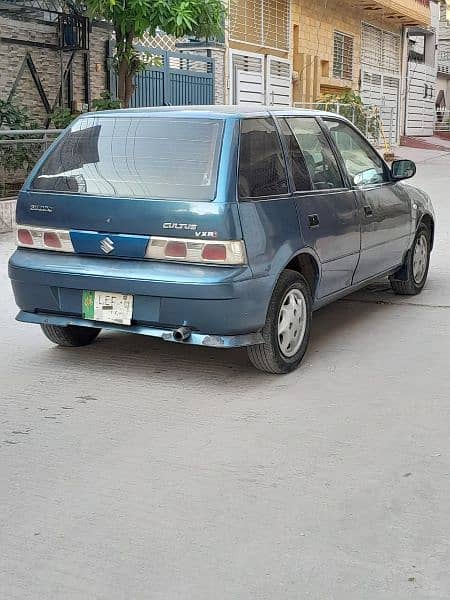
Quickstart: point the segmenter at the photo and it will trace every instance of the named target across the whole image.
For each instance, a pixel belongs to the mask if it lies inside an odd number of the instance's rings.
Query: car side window
[[[241,120],[239,161],[238,192],[240,198],[257,198],[283,195],[288,193],[288,182],[285,162],[280,139],[272,118],[250,118]]]
[[[364,138],[350,126],[343,121],[327,119],[325,122],[338,149],[342,157],[353,184],[359,186],[379,184],[390,180],[382,159]]]
[[[329,189],[344,188],[344,183],[337,162],[330,145],[325,135],[317,121],[313,118],[307,117],[287,117],[286,121],[298,143],[304,157],[309,173],[312,182],[315,189]]]
[[[312,189],[312,185],[307,165],[304,157],[301,151],[297,140],[287,123],[285,118],[280,118],[278,121],[283,138],[285,142],[286,152],[286,157],[292,176],[295,191],[307,191]]]

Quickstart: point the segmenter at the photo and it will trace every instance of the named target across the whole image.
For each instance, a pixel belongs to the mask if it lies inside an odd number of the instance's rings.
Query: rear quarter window
[[[259,198],[283,195],[288,193],[288,182],[285,162],[280,140],[273,120],[269,118],[248,118],[241,121],[240,138],[239,163],[238,191],[240,198]]]
[[[215,119],[158,117],[94,117],[79,119],[64,136],[41,166],[31,184],[31,190],[116,197],[211,201],[215,196],[223,127],[223,121]]]

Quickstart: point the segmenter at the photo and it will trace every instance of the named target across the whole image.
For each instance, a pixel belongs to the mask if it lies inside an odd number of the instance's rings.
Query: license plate
[[[114,323],[124,325],[131,325],[133,306],[133,296],[129,294],[95,291],[87,291],[83,291],[82,306],[82,315],[84,319]]]

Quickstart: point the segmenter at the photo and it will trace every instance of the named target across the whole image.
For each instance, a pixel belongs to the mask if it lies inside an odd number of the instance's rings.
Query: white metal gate
[[[382,134],[392,144],[396,144],[398,137],[398,124],[400,85],[401,45],[399,36],[390,32],[382,30],[371,25],[362,24],[361,70],[361,97],[364,103],[379,107],[381,124],[383,129]]]
[[[267,104],[275,106],[290,106],[292,102],[292,98],[291,65],[290,61],[271,56],[267,56],[267,67],[266,71],[267,75],[266,86],[267,96]]]
[[[436,115],[435,101],[436,97],[436,66],[430,66],[409,61],[408,66],[406,103],[406,135],[429,136],[433,135]]]
[[[290,61],[276,57],[257,54],[243,54],[231,51],[231,100],[233,104],[264,104],[276,106],[290,106],[292,101],[291,66]]]
[[[256,54],[243,54],[231,52],[231,98],[232,104],[265,104],[264,68],[264,56]]]

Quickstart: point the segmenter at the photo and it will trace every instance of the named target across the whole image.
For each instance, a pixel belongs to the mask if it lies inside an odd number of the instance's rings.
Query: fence
[[[135,75],[134,80],[134,91],[130,103],[130,107],[164,106],[177,105],[205,105],[214,103],[214,60],[208,57],[182,52],[171,52],[156,48],[152,49],[142,46],[135,46],[141,57],[147,65],[145,69]],[[111,93],[117,98],[117,75],[112,65],[112,58],[109,73],[109,85]]]
[[[26,177],[42,154],[59,134],[63,130],[51,129],[15,130],[0,129],[0,199],[3,198],[16,195],[20,189]]]
[[[294,103],[295,108],[303,108],[327,111],[344,116],[349,120],[369,139],[376,145],[386,149],[398,143],[397,109],[393,107],[388,107],[373,105],[362,105],[339,103],[315,102],[317,103]]]

